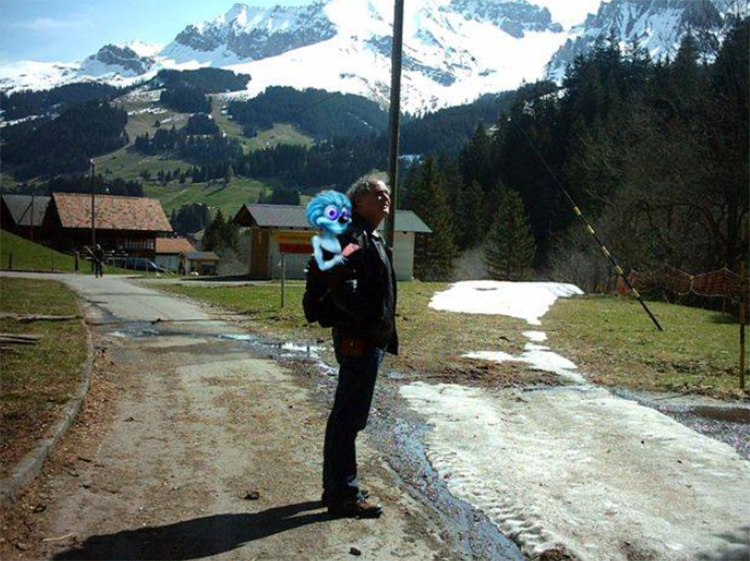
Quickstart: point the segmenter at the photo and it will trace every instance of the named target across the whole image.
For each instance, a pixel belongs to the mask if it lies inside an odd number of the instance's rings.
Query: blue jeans
[[[338,383],[333,406],[327,422],[324,446],[323,487],[328,498],[333,501],[357,498],[362,498],[358,484],[355,440],[359,431],[363,430],[366,426],[378,371],[385,351],[372,345],[367,345],[361,357],[344,356],[341,351],[341,336],[334,335],[333,340],[337,360],[340,366]]]

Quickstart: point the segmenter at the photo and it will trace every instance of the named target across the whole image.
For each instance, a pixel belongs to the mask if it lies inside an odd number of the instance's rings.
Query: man
[[[97,244],[94,251],[93,257],[94,261],[95,273],[95,277],[103,277],[103,265],[105,257],[105,254],[100,244]]]
[[[339,379],[334,402],[326,427],[323,474],[323,500],[332,515],[344,517],[376,518],[382,515],[382,507],[367,500],[368,493],[358,486],[355,441],[358,433],[366,426],[379,367],[386,352],[398,354],[398,343],[395,325],[396,283],[392,265],[392,253],[377,230],[378,226],[390,212],[390,191],[383,181],[370,178],[358,182],[347,192],[353,207],[351,228],[340,239],[346,262],[332,270],[329,279],[332,299],[337,311],[333,329],[333,340],[337,360],[340,366]]]

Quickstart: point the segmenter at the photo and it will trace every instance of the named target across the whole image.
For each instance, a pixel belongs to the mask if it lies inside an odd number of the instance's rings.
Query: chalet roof
[[[176,255],[184,253],[190,253],[196,251],[195,247],[185,238],[156,238],[156,246],[155,253],[158,255]]]
[[[251,223],[248,219],[248,215],[259,228],[300,228],[308,230],[312,230],[306,218],[306,207],[293,205],[246,204],[238,212],[233,219],[236,224],[250,227]],[[428,233],[433,232],[413,211],[405,210],[397,210],[395,230],[403,232]],[[380,230],[385,227],[381,224]]]
[[[213,252],[201,252],[195,251],[193,252],[185,253],[184,255],[187,259],[195,261],[197,260],[210,261],[218,261],[221,259]]]
[[[13,220],[16,226],[41,226],[44,217],[50,200],[50,196],[13,195],[8,194],[2,195],[2,200],[8,209]]]
[[[103,230],[115,230],[165,232],[171,232],[172,228],[159,201],[151,198],[116,196],[96,194],[95,199],[95,228]],[[91,228],[91,195],[85,194],[61,193],[53,193],[52,197],[63,228]]]

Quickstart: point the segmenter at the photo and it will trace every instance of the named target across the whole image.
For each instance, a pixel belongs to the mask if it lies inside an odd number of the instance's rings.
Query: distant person
[[[103,277],[103,265],[105,257],[105,254],[100,244],[97,244],[93,256],[94,260],[95,278]]]
[[[365,179],[354,185],[347,194],[353,206],[351,227],[340,237],[341,247],[348,248],[346,260],[329,272],[329,284],[335,311],[333,330],[333,341],[337,360],[340,366],[338,384],[332,409],[327,423],[324,446],[323,491],[322,500],[332,515],[344,517],[375,518],[382,516],[382,507],[367,500],[368,493],[359,487],[355,443],[357,434],[366,427],[373,396],[378,370],[386,352],[397,354],[398,346],[395,322],[396,285],[391,252],[376,228],[390,212],[390,191],[384,182],[376,179]]]

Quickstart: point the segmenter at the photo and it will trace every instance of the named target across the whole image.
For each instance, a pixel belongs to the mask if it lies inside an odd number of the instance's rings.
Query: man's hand
[[[344,257],[348,257],[352,254],[360,249],[360,248],[361,247],[356,244],[350,243],[342,250],[341,255]]]

